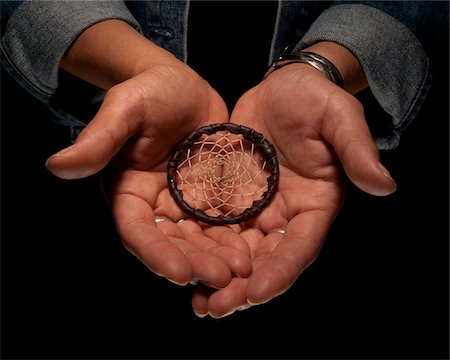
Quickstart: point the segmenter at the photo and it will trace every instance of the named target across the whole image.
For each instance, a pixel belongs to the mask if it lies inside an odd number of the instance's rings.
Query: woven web
[[[260,155],[254,143],[244,139],[242,135],[233,134],[227,131],[221,131],[211,135],[203,134],[190,148],[185,150],[176,172],[177,189],[182,191],[184,201],[194,209],[201,209],[211,216],[236,216],[246,209],[252,206],[253,202],[262,198],[268,187],[267,179],[270,174],[266,168],[266,163]]]

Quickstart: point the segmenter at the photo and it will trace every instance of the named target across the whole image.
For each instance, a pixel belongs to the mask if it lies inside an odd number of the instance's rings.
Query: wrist
[[[269,68],[264,77],[265,79],[273,72],[287,65],[298,63],[306,64],[319,71],[324,76],[339,87],[344,88],[344,85],[342,77],[339,71],[334,64],[324,57],[316,53],[300,51],[295,51],[292,46],[289,46],[284,49],[283,53]]]
[[[322,41],[324,42],[319,42],[301,50],[303,52],[311,52],[322,56],[332,63],[338,70],[342,77],[344,84],[344,89],[351,94],[355,94],[368,86],[367,80],[358,59],[345,47],[336,43],[328,41]]]
[[[61,68],[84,80],[94,84],[102,88],[107,89],[140,73],[153,66],[176,64],[182,63],[174,55],[156,45],[144,37],[126,22],[112,19],[103,21],[93,25],[87,29],[79,36],[68,50],[60,63]]]

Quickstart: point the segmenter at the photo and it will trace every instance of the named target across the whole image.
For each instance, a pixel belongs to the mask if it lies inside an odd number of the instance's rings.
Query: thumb
[[[62,150],[48,158],[45,165],[50,172],[56,176],[65,179],[77,179],[86,177],[96,173],[105,167],[106,165],[125,143],[137,130],[136,114],[131,113],[133,106],[129,106],[130,102],[122,102],[106,97],[97,114],[80,134],[74,144]],[[124,103],[129,105],[119,105]]]
[[[333,146],[343,165],[345,171],[350,180],[360,189],[370,194],[378,196],[386,196],[396,191],[396,184],[388,171],[381,163],[378,149],[372,138],[370,131],[365,120],[363,106],[354,98],[345,98],[345,100],[340,99],[339,102],[331,102],[328,104],[327,115],[325,116],[323,134],[326,140]]]

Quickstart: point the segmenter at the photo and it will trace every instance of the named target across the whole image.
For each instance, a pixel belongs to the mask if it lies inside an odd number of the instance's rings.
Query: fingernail
[[[74,145],[70,145],[70,146],[63,149],[51,156],[52,157],[57,157],[61,156],[72,149]]]
[[[188,282],[184,282],[184,283],[173,280],[174,279],[167,278],[168,281],[176,285],[182,286],[186,286],[186,285],[190,283]]]
[[[247,309],[253,306],[249,303],[242,305],[236,308],[237,311],[242,311]]]
[[[215,315],[217,314],[210,313],[210,316],[215,319],[221,319],[231,315],[237,310],[235,309],[232,310],[224,314],[220,315]]]
[[[388,178],[392,183],[394,187],[394,191],[395,191],[397,187],[396,183],[393,179],[391,175],[387,169],[379,162],[378,165],[381,170],[386,178]]]
[[[202,313],[198,312],[195,310],[194,309],[194,313],[197,317],[201,318],[205,318],[208,314],[209,313]]]
[[[230,311],[224,314],[220,315],[210,314],[211,317],[217,319],[223,318],[231,315],[237,311],[242,311],[252,307],[252,304],[248,303],[246,304],[245,304],[238,306]]]
[[[72,145],[68,147],[63,149],[56,153],[52,155],[48,158],[47,159],[45,163],[45,167],[48,168],[49,161],[53,158],[62,156],[62,155],[70,150],[74,146]]]

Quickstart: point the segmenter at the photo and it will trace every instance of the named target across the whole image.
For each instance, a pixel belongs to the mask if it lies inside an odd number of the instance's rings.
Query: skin
[[[280,69],[242,96],[229,117],[225,104],[217,92],[193,70],[169,53],[150,42],[125,23],[118,20],[108,20],[92,26],[80,35],[61,61],[63,69],[108,91],[99,111],[73,145],[50,157],[45,165],[56,176],[67,179],[77,179],[101,172],[103,188],[124,246],[153,272],[179,285],[197,284],[192,299],[192,307],[198,316],[222,317],[255,304],[266,302],[288,290],[302,272],[317,256],[344,198],[345,181],[349,179],[362,190],[381,197],[395,191],[395,184],[387,171],[379,162],[379,155],[366,123],[362,106],[352,95],[368,85],[357,60],[349,51],[337,44],[326,42],[316,43],[308,49],[326,57],[338,67],[344,80],[345,90],[337,87],[311,66],[304,64],[291,64]],[[279,190],[271,204],[256,218],[244,224],[228,226],[207,226],[191,219],[179,221],[185,217],[168,192],[165,169],[171,149],[184,136],[205,124],[230,121],[251,127],[266,136],[276,147],[280,164],[280,179]],[[277,229],[286,229],[283,235]]]

